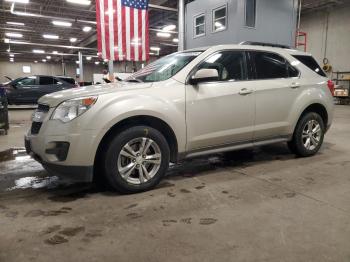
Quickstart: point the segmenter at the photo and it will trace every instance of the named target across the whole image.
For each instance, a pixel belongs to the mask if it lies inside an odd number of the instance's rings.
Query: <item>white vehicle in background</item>
[[[184,158],[282,142],[287,142],[292,152],[300,156],[312,156],[318,152],[323,142],[324,135],[332,123],[333,109],[332,84],[311,55],[297,50],[277,47],[245,45],[221,45],[175,53],[160,59],[134,74],[124,81],[111,84],[92,86],[58,92],[40,98],[38,110],[34,113],[32,126],[25,138],[27,151],[49,171],[63,174],[84,176],[91,180],[93,176],[104,176],[110,185],[116,190],[127,193],[147,190],[157,185],[168,169],[169,162],[176,162]]]

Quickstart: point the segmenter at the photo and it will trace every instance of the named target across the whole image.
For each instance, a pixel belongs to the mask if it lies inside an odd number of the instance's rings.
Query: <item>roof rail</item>
[[[244,42],[239,43],[239,45],[248,45],[265,46],[274,47],[288,49],[293,49],[289,46],[280,44],[267,43],[261,42],[248,41],[244,41]]]

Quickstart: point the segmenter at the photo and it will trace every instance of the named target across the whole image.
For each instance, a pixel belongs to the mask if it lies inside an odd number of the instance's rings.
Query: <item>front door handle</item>
[[[253,93],[253,90],[252,89],[242,88],[239,92],[240,95],[247,95]]]
[[[300,84],[296,82],[294,82],[289,86],[293,89],[295,89],[300,87]]]

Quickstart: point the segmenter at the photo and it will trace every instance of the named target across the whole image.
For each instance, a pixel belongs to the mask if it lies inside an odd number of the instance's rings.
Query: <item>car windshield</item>
[[[195,52],[187,52],[175,53],[162,58],[150,64],[144,68],[130,76],[124,81],[131,82],[155,82],[167,80],[176,74],[194,59],[203,52]]]

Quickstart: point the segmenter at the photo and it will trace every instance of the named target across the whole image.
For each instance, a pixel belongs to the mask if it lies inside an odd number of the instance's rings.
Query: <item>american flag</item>
[[[148,30],[149,26],[148,15],[148,0],[96,0],[96,16],[98,40],[98,51],[103,59],[125,61],[147,61],[149,58],[149,34]]]

